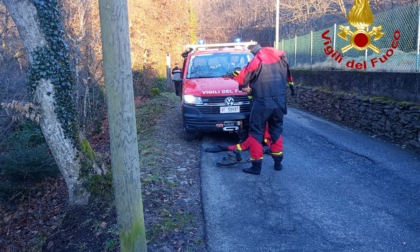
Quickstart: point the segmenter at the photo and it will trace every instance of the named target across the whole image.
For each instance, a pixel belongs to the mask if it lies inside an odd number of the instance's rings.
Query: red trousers
[[[229,150],[233,150],[237,149],[241,151],[244,150],[250,149],[250,155],[252,160],[259,160],[263,158],[263,147],[262,143],[257,140],[251,135],[249,135],[247,139],[243,142],[240,144],[232,145],[228,147]],[[271,151],[272,155],[282,155],[283,153],[282,154],[283,145],[282,136],[279,137],[276,142],[273,143],[271,136],[268,129],[269,129],[267,123],[264,132],[264,138],[263,140],[266,145],[269,146]],[[250,147],[253,146],[253,148]]]

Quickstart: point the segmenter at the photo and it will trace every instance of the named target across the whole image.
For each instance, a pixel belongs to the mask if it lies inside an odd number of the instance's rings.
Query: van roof
[[[207,44],[190,44],[185,46],[185,48],[191,48],[192,52],[197,51],[229,51],[236,50],[241,51],[248,50],[248,46],[257,44],[257,42],[251,41],[250,42],[230,43]]]

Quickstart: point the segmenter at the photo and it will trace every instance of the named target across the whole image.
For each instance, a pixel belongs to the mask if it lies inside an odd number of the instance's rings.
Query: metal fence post
[[[294,67],[298,66],[297,65],[297,35],[295,35],[295,49],[294,47],[295,50],[294,55],[295,59],[295,63]]]
[[[313,32],[311,29],[310,38],[310,64],[312,70],[313,56]]]
[[[333,42],[333,49],[335,52],[336,46],[336,35],[337,25],[335,22],[334,27]]]
[[[367,48],[366,50],[365,48],[365,62],[367,62],[368,52]],[[368,32],[369,31],[369,27],[365,29],[367,30],[366,31]],[[367,69],[363,70],[366,71],[367,71]]]

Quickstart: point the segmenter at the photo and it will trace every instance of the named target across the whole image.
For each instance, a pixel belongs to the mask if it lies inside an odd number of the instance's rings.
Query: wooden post
[[[170,91],[171,90],[173,89],[172,84],[171,67],[171,58],[169,53],[167,53],[166,58],[166,67],[167,83],[167,87]]]
[[[140,170],[135,111],[134,100],[133,81],[131,65],[129,33],[127,0],[99,0],[102,41],[102,47],[104,67],[104,73],[106,88],[109,125],[110,130],[111,158],[119,234],[121,251],[140,252],[147,251],[142,198],[141,191]]]

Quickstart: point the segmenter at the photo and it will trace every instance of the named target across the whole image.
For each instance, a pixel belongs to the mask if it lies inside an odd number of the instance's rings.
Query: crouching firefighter
[[[249,49],[254,55],[254,57],[243,70],[238,73],[233,79],[237,81],[241,90],[253,96],[253,102],[249,124],[249,134],[246,140],[239,144],[228,146],[218,146],[218,150],[237,150],[241,151],[249,148],[252,166],[248,168],[243,169],[243,172],[258,175],[260,174],[263,160],[263,140],[267,139],[266,144],[269,146],[271,155],[274,160],[274,170],[282,170],[283,148],[282,138],[283,128],[283,116],[287,113],[286,102],[286,87],[288,83],[291,93],[294,96],[293,80],[286,60],[286,56],[284,52],[270,47],[262,47],[258,44]]]

